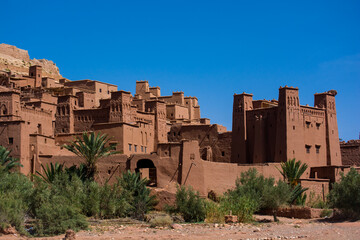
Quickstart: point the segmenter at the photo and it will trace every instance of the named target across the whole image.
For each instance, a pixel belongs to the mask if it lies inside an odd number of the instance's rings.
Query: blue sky
[[[151,86],[160,86],[163,95],[182,90],[188,96],[197,96],[201,107],[202,116],[210,118],[212,122],[224,125],[231,131],[233,93],[247,92],[254,94],[254,99],[278,99],[278,87],[286,85],[299,87],[301,104],[313,106],[313,93],[334,89],[338,90],[337,103],[339,137],[346,140],[359,138],[360,126],[359,94],[360,88],[360,1],[354,1],[220,1],[77,1],[20,1],[2,0],[2,15],[0,41],[28,50],[31,58],[45,58],[53,60],[59,67],[62,75],[72,80],[90,79],[108,82],[118,85],[120,89],[135,92],[135,80],[149,80]]]

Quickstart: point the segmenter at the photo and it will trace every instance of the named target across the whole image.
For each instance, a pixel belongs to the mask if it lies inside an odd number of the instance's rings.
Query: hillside
[[[42,65],[43,74],[42,72],[43,77],[50,77],[56,79],[63,78],[60,73],[58,68],[55,63],[49,60],[45,59],[30,59],[30,57],[27,50],[20,49],[15,46],[10,45],[2,43],[0,46],[0,70],[6,70],[6,71],[10,70],[11,72],[16,74],[27,75],[29,71],[29,67],[33,65]]]

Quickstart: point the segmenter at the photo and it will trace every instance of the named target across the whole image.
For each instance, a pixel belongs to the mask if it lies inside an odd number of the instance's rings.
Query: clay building
[[[244,164],[272,162],[283,162],[289,159],[295,158],[306,163],[311,167],[320,166],[342,165],[338,133],[335,101],[336,91],[330,91],[314,95],[314,107],[300,105],[299,94],[299,89],[285,86],[279,88],[279,99],[271,101],[262,100],[254,101],[252,94],[235,94],[234,99],[233,110],[232,153],[231,162]]]
[[[236,178],[244,171],[254,167],[266,177],[282,178],[277,168],[282,162],[294,157],[307,163],[310,167],[301,183],[324,197],[332,182],[336,181],[341,171],[346,172],[350,168],[342,165],[336,118],[335,91],[315,94],[314,107],[300,105],[298,88],[280,87],[278,100],[253,100],[251,94],[235,94],[233,106],[233,126],[231,132],[219,124],[211,124],[209,119],[201,118],[199,102],[196,97],[185,96],[183,92],[174,92],[169,96],[161,96],[160,87],[150,87],[148,81],[136,81],[136,91],[134,95],[129,92],[120,90],[114,85],[92,80],[71,81],[63,78],[57,79],[42,76],[41,66],[31,66],[27,75],[14,74],[10,72],[0,72],[0,144],[12,150],[12,156],[19,158],[24,167],[20,170],[25,174],[41,171],[41,165],[53,162],[64,163],[69,166],[80,163],[81,159],[61,147],[65,143],[72,140],[84,131],[94,131],[108,134],[111,139],[110,144],[116,144],[120,154],[99,161],[100,182],[111,181],[128,169],[141,172],[142,176],[150,179],[153,186],[168,188],[177,184],[191,185],[205,197],[210,191],[221,193],[234,186]]]

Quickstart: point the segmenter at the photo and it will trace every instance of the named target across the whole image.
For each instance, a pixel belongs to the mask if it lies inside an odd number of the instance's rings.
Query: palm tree
[[[108,145],[110,138],[105,134],[101,135],[101,133],[96,134],[92,131],[89,135],[87,132],[83,132],[82,137],[76,137],[76,139],[69,144],[65,144],[64,147],[68,150],[74,153],[78,156],[83,159],[86,166],[87,172],[87,178],[93,179],[97,173],[97,163],[99,159],[115,154],[120,153],[116,151],[115,152],[116,146],[115,144]]]
[[[41,166],[43,170],[43,174],[38,171],[35,172],[42,178],[42,180],[48,183],[52,183],[56,178],[57,176],[62,174],[63,172],[64,174],[64,164],[54,163],[56,164],[50,163],[50,168],[48,164],[47,163],[45,168],[43,164],[41,164]]]
[[[16,167],[23,167],[23,165],[19,163],[19,159],[15,158],[14,158],[10,156],[11,150],[7,150],[4,146],[0,146],[0,170],[6,171],[8,172],[12,169]]]
[[[281,165],[281,169],[282,170],[278,169],[282,175],[285,181],[291,186],[292,190],[290,201],[291,204],[297,203],[295,204],[301,205],[305,204],[305,203],[307,196],[305,192],[309,189],[307,188],[302,188],[302,186],[298,183],[300,183],[300,179],[301,177],[308,167],[307,163],[301,164],[301,160],[297,161],[295,158],[291,159],[286,162],[282,162]]]
[[[298,161],[297,162],[295,158],[291,159],[286,162],[282,162],[281,165],[281,170],[278,169],[284,178],[284,180],[288,182],[288,183],[294,190],[295,186],[299,184],[299,181],[302,175],[306,170],[308,167],[309,166],[305,163],[303,164],[302,165],[300,160]]]

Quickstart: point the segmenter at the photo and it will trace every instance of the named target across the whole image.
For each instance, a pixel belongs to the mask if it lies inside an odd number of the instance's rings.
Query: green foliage
[[[327,217],[331,217],[331,216],[333,212],[333,210],[331,209],[323,209],[321,213],[320,212],[320,217],[323,218]]]
[[[140,173],[133,173],[130,171],[126,171],[118,181],[118,185],[123,189],[128,198],[129,203],[131,208],[131,212],[130,216],[134,217],[138,219],[143,220],[145,215],[148,211],[152,210],[157,203],[156,197],[154,195],[150,195],[150,189],[146,187],[148,180],[140,178]]]
[[[293,204],[300,205],[304,206],[307,198],[307,196],[304,192],[308,190],[308,188],[301,188],[303,187],[299,184],[292,189],[291,196],[289,200],[289,203]]]
[[[239,206],[239,210],[241,210],[244,212],[243,217],[240,214],[239,219],[243,218],[245,222],[246,221],[249,220],[254,212],[261,209],[269,209],[273,210],[274,216],[275,221],[276,219],[276,212],[277,208],[283,205],[287,204],[291,196],[291,189],[286,182],[280,181],[275,185],[275,181],[274,178],[266,178],[258,173],[256,169],[250,169],[247,171],[242,173],[240,178],[236,179],[236,186],[234,190],[230,190],[224,195],[231,197],[233,204],[238,204],[242,202],[245,204]]]
[[[69,179],[69,177],[66,173],[62,173],[55,176],[55,177],[50,184],[43,181],[37,181],[36,186],[31,197],[30,210],[36,221],[34,228],[35,234],[39,236],[48,235],[55,235],[64,233],[68,229],[78,230],[87,228],[87,222],[85,217],[82,213],[82,202],[85,198],[83,181],[76,177]]]
[[[284,178],[284,180],[288,182],[291,186],[293,188],[300,183],[299,182],[299,181],[302,175],[306,170],[308,167],[306,163],[303,164],[302,165],[300,160],[298,161],[294,158],[282,163],[281,164],[281,170],[279,170],[282,175]]]
[[[314,192],[310,192],[309,199],[306,205],[309,207],[314,208],[318,208],[323,209],[328,208],[327,203],[324,201],[323,201],[322,197],[318,195],[316,196]]]
[[[330,207],[338,208],[345,212],[355,216],[360,217],[360,174],[353,168],[351,168],[347,175],[341,174],[341,181],[333,184],[333,187],[328,196],[328,200]]]
[[[53,195],[36,210],[36,216],[35,231],[38,236],[51,235],[57,235],[62,234],[68,229],[72,229],[75,231],[82,229],[86,229],[88,226],[85,216],[80,213],[80,209],[76,208],[76,204],[71,203],[68,198],[60,195]]]
[[[204,207],[205,206],[206,217],[205,219],[207,223],[223,223],[225,219],[224,218],[225,214],[226,216],[226,211],[222,208],[221,207],[219,202],[215,202],[211,200],[207,200],[206,199]]]
[[[307,196],[304,192],[308,190],[308,188],[302,188],[302,186],[298,183],[300,183],[300,179],[301,177],[308,167],[307,163],[301,164],[301,160],[297,161],[294,157],[293,159],[291,159],[286,162],[281,163],[281,170],[278,169],[282,175],[285,181],[290,185],[293,190],[290,200],[290,203],[293,204],[300,205],[304,205],[306,201]]]
[[[21,167],[23,166],[19,163],[19,159],[14,158],[10,156],[11,152],[11,150],[7,150],[5,147],[1,146],[0,147],[0,171],[4,171],[8,172],[12,169],[16,167]]]
[[[43,174],[38,171],[35,172],[47,183],[52,183],[58,175],[63,174],[64,172],[64,164],[54,163],[56,164],[50,163],[50,167],[47,163],[45,168],[43,164],[41,164],[41,168],[43,169]]]
[[[28,202],[33,190],[33,185],[28,178],[23,175],[19,173],[8,173],[0,170],[0,229],[5,228],[10,225],[14,226],[19,233],[25,233],[24,224],[25,216],[28,211]]]
[[[220,208],[224,213],[224,215],[229,214],[230,212],[238,217],[238,221],[241,222],[248,222],[252,221],[252,219],[254,212],[258,210],[258,203],[253,199],[250,196],[246,195],[238,196],[234,194],[225,194],[224,199],[223,197],[220,201]]]
[[[157,227],[170,227],[173,222],[172,218],[168,215],[164,215],[166,216],[157,216],[150,220],[150,227],[154,228]]]
[[[180,213],[183,217],[186,222],[199,222],[204,220],[206,215],[205,206],[204,200],[200,198],[199,193],[195,191],[190,187],[181,186],[177,188],[175,206],[173,207],[169,207],[168,211],[171,213]]]
[[[114,151],[117,146],[113,144],[109,144],[110,138],[105,134],[101,135],[100,133],[96,135],[93,131],[89,135],[87,132],[83,132],[82,137],[78,137],[73,141],[69,144],[65,144],[64,147],[68,150],[74,153],[82,159],[83,159],[87,170],[86,177],[90,179],[94,179],[94,178],[97,173],[97,161],[102,158],[115,154],[120,152]]]

